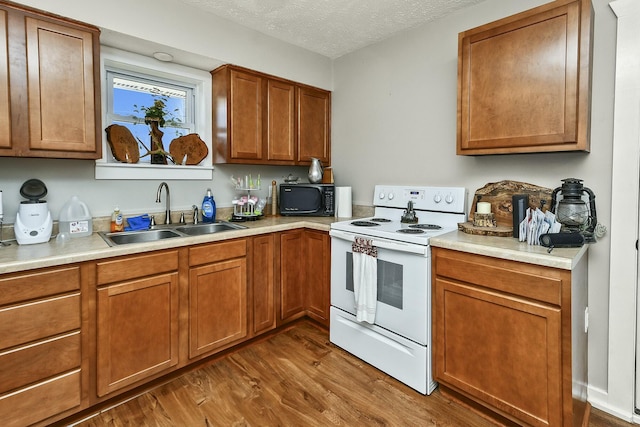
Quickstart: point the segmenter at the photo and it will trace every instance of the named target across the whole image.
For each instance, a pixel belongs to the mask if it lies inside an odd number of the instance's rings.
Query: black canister
[[[528,207],[528,195],[522,194],[517,194],[512,196],[512,203],[513,225],[513,238],[520,238],[520,230],[519,226],[521,222],[525,219],[526,211]]]

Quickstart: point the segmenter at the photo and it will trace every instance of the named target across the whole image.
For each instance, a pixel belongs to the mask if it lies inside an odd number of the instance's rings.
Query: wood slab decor
[[[124,126],[113,124],[105,129],[107,135],[107,139],[113,155],[116,160],[125,163],[138,163],[140,156],[138,142],[129,130],[129,129]]]
[[[458,228],[466,233],[470,234],[511,237],[513,229],[513,217],[512,196],[518,194],[528,195],[529,203],[529,207],[534,209],[539,207],[543,212],[550,209],[551,199],[553,190],[548,188],[542,187],[527,183],[508,180],[504,180],[499,182],[487,184],[475,192],[472,205],[468,216],[470,221],[458,224]],[[496,227],[477,227],[473,225],[473,221],[476,210],[477,201],[487,202],[491,203],[491,211],[496,222]]]
[[[208,156],[208,149],[205,142],[201,140],[197,134],[187,134],[189,135],[182,136],[175,139],[170,143],[169,151],[176,164],[183,164],[183,159],[186,157],[185,165],[197,165]]]

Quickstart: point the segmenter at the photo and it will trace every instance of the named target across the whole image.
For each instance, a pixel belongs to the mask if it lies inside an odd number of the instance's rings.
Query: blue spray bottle
[[[211,189],[207,189],[207,191],[202,203],[202,221],[205,223],[211,223],[215,222],[216,214],[216,206],[215,201],[213,197]]]

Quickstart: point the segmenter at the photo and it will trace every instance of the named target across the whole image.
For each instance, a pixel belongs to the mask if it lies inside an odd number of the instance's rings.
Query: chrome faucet
[[[161,197],[162,187],[164,186],[166,189],[166,200],[165,215],[165,219],[164,224],[171,224],[170,200],[170,192],[168,184],[166,182],[162,182],[159,186],[157,192],[156,203],[161,203]]]
[[[193,212],[193,222],[194,224],[198,224],[199,221],[198,216],[198,207],[195,205],[192,206]]]

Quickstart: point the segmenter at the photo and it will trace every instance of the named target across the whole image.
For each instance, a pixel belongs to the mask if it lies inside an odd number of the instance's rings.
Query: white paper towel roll
[[[335,193],[336,203],[336,208],[335,212],[337,217],[346,218],[352,216],[352,196],[351,187],[335,187],[336,195]]]

